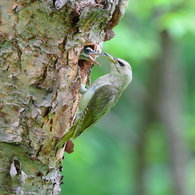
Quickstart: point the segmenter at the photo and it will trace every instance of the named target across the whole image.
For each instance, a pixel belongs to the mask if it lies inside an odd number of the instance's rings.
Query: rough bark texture
[[[88,74],[92,65],[90,62],[79,60],[80,53],[84,46],[90,46],[96,51],[101,51],[103,41],[107,40],[113,37],[112,28],[116,25],[123,14],[127,1],[81,1],[67,1],[65,5],[59,10],[55,9],[54,2],[50,0],[44,0],[40,1],[32,0],[23,1],[17,0],[9,0],[5,1],[1,1],[0,10],[0,88],[0,153],[1,157],[0,166],[0,194],[59,194],[61,177],[59,173],[62,159],[64,153],[63,149],[55,155],[54,148],[55,144],[58,138],[62,136],[69,125],[73,122],[74,116],[79,100],[79,87],[81,82],[86,83],[88,78]]]

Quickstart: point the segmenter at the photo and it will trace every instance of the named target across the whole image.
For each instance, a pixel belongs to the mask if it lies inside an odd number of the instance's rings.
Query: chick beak
[[[97,61],[96,62],[92,56],[95,55],[103,55],[105,54],[94,52],[94,51],[90,53],[89,56],[90,61],[91,61],[96,64],[100,66],[101,66]]]

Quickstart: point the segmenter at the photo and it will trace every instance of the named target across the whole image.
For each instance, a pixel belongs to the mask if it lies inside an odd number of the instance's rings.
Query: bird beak
[[[96,51],[94,51],[89,54],[91,55],[103,55],[105,54],[94,52]]]
[[[105,54],[94,52],[96,51],[94,51],[90,53],[89,56],[90,61],[91,61],[96,64],[100,66],[101,66],[98,62],[93,59],[91,55],[103,55]]]
[[[114,63],[118,61],[113,57],[107,53],[104,53],[104,54],[110,61]]]
[[[105,54],[94,52],[96,51],[94,51],[90,53],[89,56],[90,61],[91,61],[96,64],[100,66],[102,66],[96,61],[95,61],[91,55],[103,55]]]
[[[89,57],[90,61],[100,66],[102,66],[90,56]]]

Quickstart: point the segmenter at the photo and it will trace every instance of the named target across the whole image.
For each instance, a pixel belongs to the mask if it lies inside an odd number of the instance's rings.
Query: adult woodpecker
[[[70,127],[68,132],[61,138],[60,138],[55,148],[57,152],[65,143],[65,142],[71,138],[75,138],[79,136],[83,132],[93,125],[95,123],[113,107],[118,100],[125,88],[128,86],[132,79],[132,71],[131,67],[128,62],[118,58],[115,58],[108,54],[104,53],[105,55],[110,61],[111,72],[99,78],[91,84],[88,89],[83,90],[83,86],[81,86],[83,94],[80,101],[74,124]]]
[[[93,50],[93,49],[89,47],[85,47],[82,51],[79,57],[79,59],[87,60],[92,62],[100,66],[101,66],[98,62],[94,60],[92,56],[95,55],[104,55],[102,53],[98,53]]]

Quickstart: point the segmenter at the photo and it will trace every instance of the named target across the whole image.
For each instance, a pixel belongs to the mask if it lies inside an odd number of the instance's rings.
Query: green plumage
[[[68,132],[61,138],[60,138],[55,148],[57,152],[64,144],[69,139],[78,137],[82,133],[89,128],[106,114],[115,105],[119,98],[122,92],[128,85],[132,79],[132,73],[130,65],[125,61],[121,59],[114,58],[108,54],[105,54],[111,62],[111,71],[110,73],[99,78],[91,84],[87,90],[83,90],[83,86],[82,89],[83,93],[76,116],[74,124],[69,128]]]

